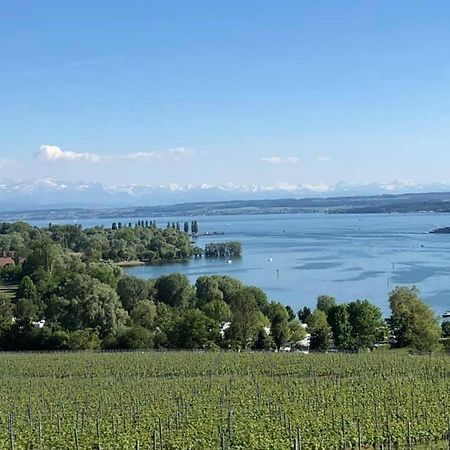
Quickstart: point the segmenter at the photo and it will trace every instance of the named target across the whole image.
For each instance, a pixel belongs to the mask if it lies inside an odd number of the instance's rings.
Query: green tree
[[[285,307],[288,314],[288,320],[291,321],[296,319],[296,316],[292,308],[288,305],[285,306]]]
[[[372,348],[378,340],[383,339],[385,327],[380,308],[372,304],[366,300],[358,300],[353,302],[349,303],[348,308],[349,318],[349,322],[351,326],[352,344],[355,349]]]
[[[293,320],[288,323],[289,329],[289,335],[290,341],[296,343],[303,340],[306,336],[306,330],[304,326],[297,320]]]
[[[100,348],[101,342],[99,337],[96,331],[91,329],[83,329],[79,330],[76,330],[69,334],[67,345],[69,349],[74,350],[95,350]]]
[[[221,324],[231,321],[232,317],[232,314],[230,306],[222,300],[214,300],[209,302],[200,309],[207,315],[207,316]]]
[[[238,280],[234,278],[228,276],[218,275],[214,275],[210,277],[214,279],[218,282],[219,289],[223,292],[223,299],[226,303],[230,304],[232,301],[236,293],[243,288],[242,283]]]
[[[130,276],[124,276],[118,281],[117,292],[124,307],[127,311],[131,311],[140,301],[151,299],[155,292],[153,284],[151,282]]]
[[[305,306],[298,311],[297,316],[301,323],[307,323],[307,320],[308,318],[311,314],[311,310],[310,308]]]
[[[270,333],[273,340],[278,351],[284,342],[288,341],[289,336],[289,316],[287,311],[285,307],[280,303],[272,303],[270,306],[270,318],[271,322]]]
[[[441,335],[441,331],[434,313],[429,306],[424,303],[420,297],[420,293],[416,287],[397,286],[391,293],[389,299],[391,314],[389,321],[392,333],[395,338],[397,346],[403,347],[407,346],[419,351],[429,351],[437,347],[439,339]]]
[[[117,288],[118,282],[120,278],[123,274],[121,268],[109,264],[97,262],[92,262],[87,266],[86,271],[91,277],[96,279],[103,283],[108,285],[115,289]]]
[[[66,280],[60,291],[60,297],[68,304],[64,311],[61,320],[63,326],[70,330],[90,328],[98,330],[100,337],[115,333],[124,326],[128,318],[127,312],[123,309],[118,296],[111,287],[83,274],[77,274]]]
[[[223,299],[223,292],[220,290],[218,281],[214,278],[209,276],[201,276],[196,280],[195,287],[196,291],[197,305],[200,307],[205,304],[209,302],[220,300],[221,302]]]
[[[328,316],[328,320],[332,330],[333,337],[334,343],[337,348],[341,350],[348,351],[353,348],[352,331],[352,327],[350,323],[349,314],[349,309],[347,304],[340,304],[342,305],[337,305],[330,310]]]
[[[24,323],[29,323],[33,321],[38,319],[38,308],[36,304],[30,299],[26,298],[18,299],[15,309],[15,315],[19,322]]]
[[[211,342],[218,342],[220,335],[220,328],[218,322],[211,319],[197,309],[189,309],[184,311],[175,323],[173,328],[169,334],[169,341],[173,347],[177,348],[192,349],[199,349],[204,348]]]
[[[226,334],[233,340],[239,343],[241,347],[245,349],[252,344],[258,332],[268,321],[267,317],[264,316],[259,309],[257,304],[257,300],[255,296],[256,292],[252,289],[245,287],[235,293],[231,303],[231,308],[233,316],[231,325]]]
[[[266,351],[270,350],[275,347],[274,346],[274,345],[271,335],[267,333],[265,329],[263,328],[262,328],[258,331],[256,339],[252,347],[253,350]]]
[[[35,303],[38,297],[38,292],[36,287],[34,283],[30,277],[27,274],[20,282],[15,296],[19,299],[27,299],[31,301]]]
[[[36,269],[41,268],[52,276],[57,269],[61,266],[61,259],[62,249],[54,243],[47,237],[41,238],[34,241],[31,246],[31,252],[24,265],[24,274],[31,275]]]
[[[117,340],[116,344],[116,348],[127,349],[147,349],[153,347],[153,335],[148,329],[138,325],[134,325],[130,328],[128,328],[121,332]]]
[[[192,301],[193,295],[193,290],[186,275],[178,273],[162,276],[157,279],[155,284],[156,292],[156,299],[161,302],[166,303],[171,306],[176,307],[188,307]]]
[[[336,300],[334,297],[326,295],[319,295],[317,299],[317,309],[323,311],[328,317],[328,314],[333,307],[336,306]]]
[[[8,296],[0,294],[0,337],[8,331],[11,327],[13,323],[14,311],[14,306],[11,300]]]
[[[147,329],[152,329],[153,327],[157,312],[156,306],[154,302],[149,300],[142,300],[137,302],[130,314],[131,317],[136,324],[143,327]]]
[[[308,331],[311,335],[310,346],[311,350],[320,351],[327,351],[330,345],[331,329],[329,325],[328,325],[326,313],[320,309],[316,309],[308,318]]]

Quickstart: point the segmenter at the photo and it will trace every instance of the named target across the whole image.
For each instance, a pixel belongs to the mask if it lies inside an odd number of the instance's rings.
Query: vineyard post
[[[408,423],[407,434],[408,446],[408,450],[412,450],[411,432],[411,422],[409,419]]]
[[[9,436],[10,450],[14,450],[15,446],[14,437],[14,433],[13,418],[12,414],[10,414],[8,420],[8,430]]]
[[[450,420],[449,418],[448,425],[447,435],[448,445],[448,449],[450,450]]]
[[[163,450],[163,432],[162,421],[160,417],[158,417],[159,425],[159,432],[160,446],[160,450]]]
[[[76,450],[79,450],[79,443],[78,432],[77,427],[75,427],[74,432],[75,442],[75,446]]]
[[[39,419],[38,429],[39,439],[39,448],[42,449],[43,445],[42,425],[41,419]]]
[[[153,450],[157,450],[157,433],[155,429],[153,432]]]
[[[357,424],[358,440],[358,450],[361,450],[361,431],[360,424],[360,420],[358,417]]]
[[[96,422],[96,428],[97,438],[98,448],[99,450],[101,449],[100,434],[100,428],[99,419],[97,419]]]

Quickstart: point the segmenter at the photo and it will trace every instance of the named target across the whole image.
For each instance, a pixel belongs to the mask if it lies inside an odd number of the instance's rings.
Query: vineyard
[[[450,356],[413,356],[405,353],[387,352],[358,355],[312,355],[261,353],[135,353],[4,354],[0,356],[0,448],[9,450],[42,449],[147,449],[154,450],[199,449],[267,450],[350,449],[447,449],[450,412]]]

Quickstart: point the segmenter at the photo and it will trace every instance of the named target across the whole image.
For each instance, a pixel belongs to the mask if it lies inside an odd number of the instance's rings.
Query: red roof
[[[3,267],[9,265],[15,265],[15,262],[13,258],[9,257],[0,257],[0,267]]]

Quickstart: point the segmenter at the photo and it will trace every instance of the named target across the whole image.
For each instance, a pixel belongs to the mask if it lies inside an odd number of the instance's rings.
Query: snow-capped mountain
[[[301,184],[297,185],[279,184],[273,186],[255,185],[241,185],[229,184],[213,186],[204,184],[200,185],[187,185],[183,186],[175,184],[163,185],[143,185],[133,184],[129,185],[109,186],[93,182],[68,182],[47,178],[27,181],[8,181],[0,182],[0,210],[12,210],[35,209],[47,207],[110,207],[169,204],[178,203],[235,200],[254,200],[258,199],[291,198],[330,197],[433,192],[445,192],[450,191],[450,184],[442,183],[419,184],[401,180],[385,183],[351,184],[342,182],[329,186],[324,184],[312,185]]]

